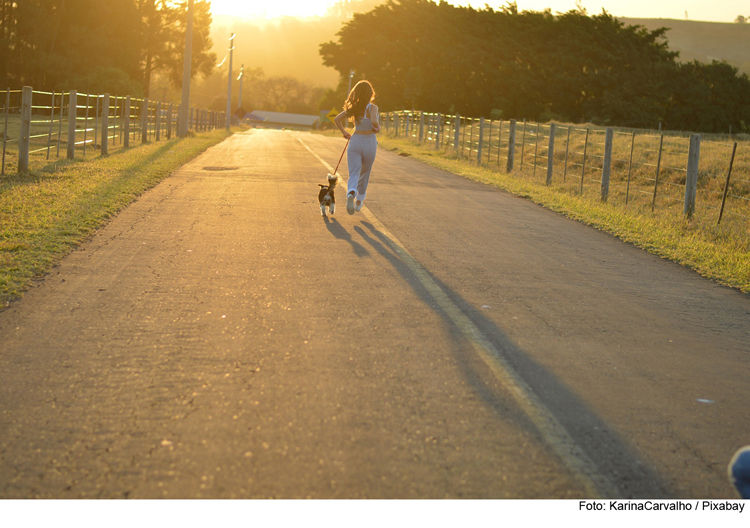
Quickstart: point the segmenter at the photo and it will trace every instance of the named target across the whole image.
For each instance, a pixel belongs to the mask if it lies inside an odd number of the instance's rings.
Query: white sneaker
[[[359,203],[355,205],[355,211],[359,212],[363,206],[363,201],[360,201]]]
[[[347,196],[347,210],[348,214],[353,215],[355,211],[355,207],[354,203],[355,201],[355,197],[352,193]]]

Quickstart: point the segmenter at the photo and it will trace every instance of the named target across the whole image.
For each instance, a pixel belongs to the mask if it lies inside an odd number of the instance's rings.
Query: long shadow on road
[[[623,498],[668,498],[673,495],[659,476],[644,464],[627,444],[558,378],[539,364],[509,339],[499,327],[475,309],[463,298],[427,271],[430,277],[480,330],[516,369],[518,374],[553,415],[557,418],[577,444],[595,464],[599,473],[613,483]],[[369,222],[361,222],[371,233],[356,225],[353,229],[376,251],[391,263],[394,269],[401,275],[423,302],[441,316],[457,342],[454,351],[454,356],[467,381],[482,399],[493,411],[505,419],[509,418],[509,399],[501,394],[502,389],[484,364],[477,358],[449,317],[439,306],[417,277],[393,250],[394,242]],[[521,427],[541,438],[541,433],[517,405],[510,418]],[[334,224],[337,237],[349,241],[355,248],[360,247],[366,252],[365,248],[353,241],[348,233],[344,235],[337,230],[346,231],[338,224]]]
[[[365,247],[353,240],[351,235],[335,218],[331,218],[327,216],[323,216],[327,228],[332,235],[336,238],[348,242],[352,247],[356,255],[359,257],[369,256],[369,253]]]

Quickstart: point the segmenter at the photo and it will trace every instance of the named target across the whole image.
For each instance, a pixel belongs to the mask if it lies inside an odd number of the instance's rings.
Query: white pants
[[[347,158],[349,174],[348,181],[348,194],[355,194],[357,200],[362,201],[365,199],[370,173],[376,156],[377,146],[376,134],[365,135],[359,134],[353,134],[348,147]]]

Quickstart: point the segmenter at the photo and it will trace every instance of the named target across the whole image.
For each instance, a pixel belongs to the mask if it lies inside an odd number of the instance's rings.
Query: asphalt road
[[[365,209],[351,217],[346,213],[343,184],[336,215],[322,219],[317,202],[317,183],[325,183],[326,163],[335,165],[345,140],[304,133],[259,130],[235,135],[187,165],[122,212],[0,316],[0,497],[78,498],[83,497],[475,498],[678,497],[735,498],[725,473],[731,454],[750,439],[750,296],[714,284],[692,272],[497,189],[458,177],[380,149],[374,168]]]

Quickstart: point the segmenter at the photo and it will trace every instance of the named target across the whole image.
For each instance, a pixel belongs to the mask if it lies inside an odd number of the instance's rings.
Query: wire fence
[[[171,139],[179,133],[180,105],[125,96],[111,96],[107,94],[87,94],[74,91],[64,92],[36,91],[28,87],[21,90],[7,89],[4,94],[4,102],[0,122],[0,138],[2,142],[2,160],[0,164],[0,176],[10,172],[23,172],[44,166],[51,158],[87,159],[141,143]],[[187,119],[187,130],[198,132],[219,128],[225,121],[225,113],[190,107]]]
[[[475,118],[417,111],[383,112],[381,120],[384,131],[388,136],[406,138],[426,145],[447,155],[471,160],[479,164],[510,172],[577,193],[598,192],[606,202],[649,207],[653,210],[673,210],[691,217],[695,214],[713,215],[716,223],[735,222],[746,232],[750,227],[750,143],[730,140],[704,140],[700,135],[604,127]]]

